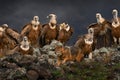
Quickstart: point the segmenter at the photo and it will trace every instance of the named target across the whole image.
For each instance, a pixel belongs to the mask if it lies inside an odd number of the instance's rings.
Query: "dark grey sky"
[[[118,9],[119,12],[120,10],[120,0],[0,0],[0,25],[6,23],[11,27],[19,31],[20,31],[22,27],[32,19],[34,15],[38,15],[40,17],[40,21],[42,24],[47,23],[48,20],[47,20],[46,16],[51,13],[53,13],[57,15],[58,24],[59,23],[66,22],[71,26],[74,28],[75,32],[73,35],[72,40],[71,38],[70,42],[75,42],[77,38],[77,36],[83,34],[87,32],[87,31],[86,27],[90,24],[96,22],[95,14],[98,12],[102,14],[102,16],[109,20],[111,20],[112,16],[112,10],[114,9]]]

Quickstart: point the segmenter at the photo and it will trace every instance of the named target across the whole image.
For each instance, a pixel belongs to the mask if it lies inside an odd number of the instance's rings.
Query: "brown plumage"
[[[2,56],[8,54],[7,52],[10,50],[14,49],[16,46],[17,45],[13,38],[12,38],[8,35],[6,33],[4,28],[2,27],[0,27],[0,56]]]
[[[5,30],[6,35],[7,35],[15,41],[17,45],[19,43],[20,35],[16,30],[10,28],[10,26],[9,28],[7,24],[4,24],[0,27],[3,27]]]
[[[57,35],[58,32],[57,27],[58,27],[56,19],[56,15],[52,14],[49,15],[50,19],[50,20],[48,24],[44,24],[42,27],[41,38],[40,37],[40,42],[42,45],[43,46],[47,44],[50,44],[52,40],[56,39],[58,34]]]
[[[12,52],[14,52],[12,53],[18,52],[24,55],[28,54],[26,55],[32,55],[33,53],[33,49],[30,45],[30,41],[29,43],[27,36],[24,36],[22,42],[21,40],[20,45],[16,46]]]
[[[58,57],[57,62],[57,66],[61,66],[59,65],[66,63],[68,61],[75,61],[79,62],[83,59],[84,55],[85,54],[82,54],[80,49],[77,47],[73,47],[75,46],[71,47],[59,46],[58,45],[55,49],[55,51]]]
[[[112,13],[113,13],[112,28],[112,33],[115,45],[116,44],[120,44],[119,39],[120,41],[120,18],[118,16],[118,12],[115,8]]]
[[[37,21],[39,20],[38,16],[34,16],[34,19],[31,21],[32,22],[24,26],[21,32],[21,36],[24,37],[22,36],[27,36],[30,42],[31,46],[35,47],[39,47],[39,39],[41,32],[42,27],[39,21]],[[36,20],[36,19],[37,19],[37,20]]]
[[[59,25],[59,32],[57,38],[57,40],[63,43],[64,44],[69,40],[72,35],[74,31],[73,32],[73,28],[72,28],[67,24],[63,23]]]
[[[103,18],[100,13],[98,13],[96,14],[97,22],[98,23],[92,24],[88,27],[88,31],[92,30],[94,33],[94,41],[93,45],[94,49],[97,48],[106,47],[110,47],[113,43],[113,38],[111,32],[111,23]]]

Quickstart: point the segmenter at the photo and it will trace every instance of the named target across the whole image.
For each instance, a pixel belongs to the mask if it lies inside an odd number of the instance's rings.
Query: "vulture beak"
[[[100,13],[97,13],[96,15],[97,23],[99,24],[104,22],[105,21],[103,17],[102,17]]]

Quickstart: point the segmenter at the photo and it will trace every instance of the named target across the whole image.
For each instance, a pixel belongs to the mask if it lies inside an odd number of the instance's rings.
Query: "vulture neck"
[[[92,38],[91,40],[85,39],[84,38],[85,44],[91,45],[93,42]]]
[[[97,22],[98,24],[102,24],[105,20],[104,18],[100,17],[101,18],[97,18]]]
[[[56,24],[49,23],[49,25],[51,29],[55,29],[56,28]]]
[[[38,25],[41,23],[38,21],[32,20],[31,23],[34,30],[37,30],[38,29]]]
[[[22,42],[20,46],[21,49],[25,51],[29,50],[30,49],[29,42]]]
[[[119,22],[117,14],[113,16],[114,20],[113,18],[112,26],[115,28],[119,26],[120,24],[120,22]]]
[[[34,30],[37,30],[38,29],[38,25],[34,25],[32,26]]]

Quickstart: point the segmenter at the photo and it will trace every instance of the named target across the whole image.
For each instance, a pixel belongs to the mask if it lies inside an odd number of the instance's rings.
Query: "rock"
[[[117,46],[117,50],[120,51],[120,46]]]
[[[3,61],[1,65],[3,66],[1,67],[5,67],[9,69],[13,69],[18,68],[18,65],[17,64],[6,61]]]
[[[50,45],[53,47],[59,46],[63,46],[63,45],[60,41],[54,40],[53,39]]]
[[[49,51],[48,54],[49,58],[57,58],[57,54],[56,56],[55,51]]]
[[[50,79],[52,76],[51,72],[48,70],[50,65],[48,64],[34,64],[29,67],[29,68],[36,71],[37,73],[38,71],[39,77],[40,80],[43,79]],[[41,67],[41,65],[42,65],[42,66]]]
[[[109,52],[107,48],[104,47],[99,49],[99,53],[105,53],[109,54]]]
[[[41,56],[41,53],[39,48],[32,48],[34,49],[33,54],[34,58],[35,57]]]
[[[11,79],[14,80],[15,78],[19,78],[25,76],[26,72],[26,69],[24,68],[17,68],[15,69],[10,71],[9,76],[8,74],[7,79]]]
[[[41,51],[46,52],[47,52],[51,50],[50,47],[52,46],[48,45],[46,45],[42,47],[41,50]]]
[[[23,66],[28,66],[33,63],[35,63],[33,62],[37,59],[31,55],[24,55],[20,61],[19,62],[20,65]]]
[[[26,76],[27,74],[27,78],[30,80],[38,80],[39,76],[38,72],[34,70],[28,70]]]
[[[48,59],[48,63],[51,65],[55,65],[56,63],[56,59]]]

